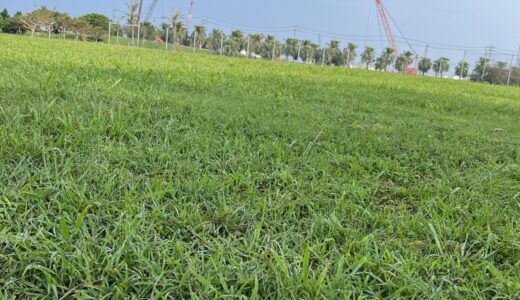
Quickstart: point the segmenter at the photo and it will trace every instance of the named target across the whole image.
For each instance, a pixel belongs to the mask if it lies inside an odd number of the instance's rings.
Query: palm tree
[[[449,59],[445,57],[441,57],[433,63],[433,69],[436,73],[436,75],[440,75],[442,78],[444,73],[449,71]]]
[[[409,51],[406,51],[397,57],[397,58],[394,65],[395,69],[399,71],[400,72],[404,72],[412,62],[414,54],[413,53]]]
[[[420,72],[421,72],[423,76],[432,68],[432,63],[431,59],[427,58],[428,57],[423,57],[419,62],[418,68]]]
[[[184,25],[182,21],[183,17],[181,12],[179,11],[175,11],[169,20],[169,22],[172,28],[172,36],[173,34],[172,42],[175,47],[177,47],[179,43],[179,37],[184,36],[182,35],[183,31]]]
[[[488,78],[485,79],[492,84],[500,84],[504,85],[507,84],[507,79],[509,71],[508,67],[508,63],[503,61],[499,61],[497,62],[491,66],[489,66]]]
[[[391,48],[385,48],[385,49],[381,55],[381,56],[376,59],[376,69],[382,71],[387,72],[389,66],[393,63],[395,54],[394,55],[394,50]]]
[[[248,38],[249,38],[250,48],[250,52],[254,52],[256,56],[257,55],[261,55],[260,54],[262,51],[262,43],[264,39],[264,34],[260,33],[261,34],[250,34]]]
[[[244,34],[243,32],[239,30],[234,30],[236,31],[232,31],[231,35],[231,39],[238,44],[238,51],[242,50],[244,47],[246,42],[245,41]]]
[[[285,55],[292,57],[295,61],[298,57],[299,39],[290,38],[289,37],[286,41],[284,49]]]
[[[456,67],[455,72],[455,74],[459,76],[462,79],[466,78],[468,76],[469,72],[469,63],[463,60],[464,61],[460,61]]]
[[[157,32],[156,27],[151,23],[146,21],[141,23],[141,27],[142,37],[143,35],[145,39],[154,39],[154,36],[155,38]]]
[[[343,54],[340,47],[340,42],[335,40],[332,40],[329,45],[329,48],[327,52],[328,53],[326,63],[328,64],[332,64],[338,66],[342,64],[342,54]]]
[[[375,53],[375,49],[367,46],[364,51],[361,55],[361,60],[362,64],[365,64],[367,70],[368,70],[370,66],[374,61]]]
[[[315,56],[319,47],[317,44],[315,44],[308,40],[304,40],[302,43],[302,47],[300,57],[302,61],[307,62],[312,60]]]
[[[137,0],[130,0],[130,2],[126,1],[125,2],[126,7],[127,5],[127,10],[126,17],[128,25],[131,27],[131,36],[133,46],[135,44],[134,39],[135,41],[135,26],[137,26],[138,20],[138,15],[139,5],[140,5]]]
[[[229,37],[225,42],[225,48],[224,50],[227,55],[236,55],[242,50],[245,43],[244,38],[244,34],[243,32],[239,30],[234,30],[236,31],[232,31],[230,36]]]
[[[480,57],[478,61],[476,63],[472,74],[470,79],[473,81],[483,81],[485,77],[488,77],[489,70],[488,65],[489,67],[490,59],[488,58]]]
[[[223,40],[225,36],[223,32],[221,30],[214,28],[211,33],[208,41],[209,45],[209,48],[216,52],[220,52],[220,49],[221,43]]]
[[[262,45],[262,50],[260,54],[262,57],[267,58],[272,58],[278,56],[279,54],[279,43],[273,35],[267,35],[263,44]]]
[[[339,49],[340,47],[340,42],[336,40],[331,40],[329,44],[329,48],[332,49]]]
[[[385,67],[385,63],[383,58],[382,56],[375,58],[375,69],[378,71],[383,71]]]
[[[357,47],[358,46],[352,43],[348,43],[348,44],[347,48],[344,49],[343,54],[343,61],[345,65],[347,65],[348,68],[350,68],[357,55],[356,51]]]
[[[197,25],[195,26],[194,35],[195,35],[194,40],[195,47],[200,49],[203,48],[206,38],[206,30],[204,26],[202,25]]]

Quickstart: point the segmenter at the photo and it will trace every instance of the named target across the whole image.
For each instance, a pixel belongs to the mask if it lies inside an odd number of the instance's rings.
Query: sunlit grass
[[[237,297],[258,299],[321,298],[518,298],[520,283],[520,126],[520,89],[316,66],[306,66],[72,42],[0,35],[0,298],[60,297],[67,294],[77,298],[214,298]]]

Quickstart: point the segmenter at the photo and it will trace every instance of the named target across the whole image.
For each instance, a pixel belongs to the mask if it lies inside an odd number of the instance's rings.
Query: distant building
[[[256,52],[251,52],[250,57],[258,59],[262,59],[262,56],[255,53]]]

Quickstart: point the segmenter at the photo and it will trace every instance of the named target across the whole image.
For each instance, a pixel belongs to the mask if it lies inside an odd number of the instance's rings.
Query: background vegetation
[[[283,41],[278,41],[275,36],[261,33],[255,34],[246,34],[239,30],[234,30],[228,35],[214,26],[209,33],[204,25],[195,25],[191,33],[181,12],[177,11],[157,26],[145,20],[138,20],[138,9],[139,5],[137,1],[128,1],[126,5],[126,11],[123,22],[117,22],[112,25],[110,31],[113,39],[135,47],[141,41],[148,47],[161,48],[164,41],[171,43],[172,49],[177,50],[185,46],[202,49],[229,56],[243,56],[273,60],[283,60],[307,63],[351,68],[359,55],[360,67],[386,72],[393,71],[402,73],[415,64],[416,55],[408,50],[400,54],[387,47],[378,55],[373,47],[367,46],[363,49],[352,43],[342,46],[338,40],[332,40],[323,47],[311,41],[289,38]],[[41,32],[47,37],[56,36],[64,39],[69,38],[86,41],[108,42],[110,18],[99,14],[89,14],[74,18],[67,14],[51,10],[46,7],[41,7],[24,15],[19,12],[12,16],[5,9],[0,15],[0,32],[13,33],[26,33],[32,36]],[[456,63],[454,74],[463,79],[494,84],[520,86],[520,68],[504,61],[495,61],[486,55],[475,62],[472,70],[469,69],[469,62],[465,60]],[[450,70],[450,60],[444,56],[433,61],[429,58],[425,57],[417,61],[418,73],[424,75],[432,71],[436,77],[444,77]],[[140,23],[140,30],[136,27]]]

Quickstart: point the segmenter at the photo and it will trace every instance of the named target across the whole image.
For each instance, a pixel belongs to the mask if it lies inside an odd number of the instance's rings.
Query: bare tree
[[[45,6],[43,6],[27,14],[22,16],[19,18],[25,29],[31,31],[31,37],[34,37],[36,30],[40,27],[44,27],[47,31],[49,39],[52,33],[55,22],[55,12],[49,9]]]
[[[66,33],[68,29],[73,29],[73,20],[69,15],[65,13],[61,14],[62,13],[56,13],[55,16],[55,22],[56,22],[54,26],[55,28],[59,33],[62,39],[66,39]]]
[[[85,42],[86,42],[88,38],[88,34],[90,30],[90,27],[88,23],[83,19],[79,18],[76,18],[71,22],[70,27],[76,34],[78,38]]]

